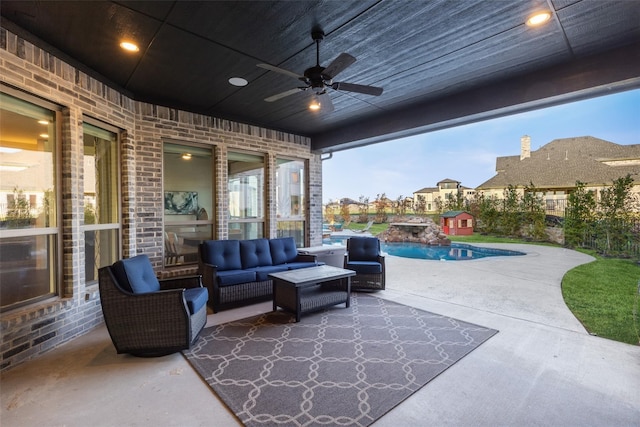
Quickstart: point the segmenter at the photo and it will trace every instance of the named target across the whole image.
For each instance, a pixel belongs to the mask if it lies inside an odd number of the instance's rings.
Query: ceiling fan
[[[265,98],[265,102],[273,102],[301,91],[312,89],[314,94],[314,98],[309,108],[313,110],[318,110],[321,108],[325,111],[333,111],[333,105],[331,99],[327,93],[327,88],[364,94],[369,95],[378,96],[382,94],[383,88],[379,87],[343,82],[332,82],[337,75],[355,62],[356,58],[346,53],[342,53],[325,68],[320,65],[320,56],[319,49],[320,43],[324,38],[324,31],[316,29],[312,31],[311,35],[316,44],[316,65],[305,70],[303,75],[281,68],[268,64],[257,64],[258,67],[295,78],[303,82],[305,86],[297,87],[275,95]]]

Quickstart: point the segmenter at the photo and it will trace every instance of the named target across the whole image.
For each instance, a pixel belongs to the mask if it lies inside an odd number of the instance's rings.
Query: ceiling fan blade
[[[356,62],[356,58],[346,53],[341,53],[338,57],[331,62],[323,71],[322,74],[328,78],[328,80],[332,79],[349,66]]]
[[[285,69],[284,69],[268,64],[260,63],[262,64],[257,64],[258,67],[271,71],[272,71],[292,77],[301,80],[305,81],[306,79],[305,77]]]
[[[269,102],[273,102],[283,98],[294,94],[301,91],[306,90],[306,88],[294,88],[284,92],[265,98],[264,101]]]
[[[378,96],[383,93],[383,88],[371,86],[340,82],[336,82],[330,86],[335,90],[340,90],[365,94],[369,95]]]
[[[325,92],[319,95],[315,95],[317,96],[321,106],[321,110],[319,110],[323,113],[329,113],[333,112],[335,108],[334,107],[332,100],[329,94],[325,91]]]

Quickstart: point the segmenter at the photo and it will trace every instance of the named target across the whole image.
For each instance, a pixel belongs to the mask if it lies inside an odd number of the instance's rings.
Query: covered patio
[[[526,252],[527,256],[511,258],[500,257],[458,262],[436,262],[388,256],[387,290],[377,293],[379,297],[500,330],[498,334],[429,383],[374,424],[378,426],[419,425],[490,426],[500,425],[623,426],[637,425],[640,414],[640,390],[637,386],[640,375],[640,348],[589,335],[564,304],[561,293],[561,280],[564,273],[575,266],[591,261],[591,257],[575,251],[552,247],[528,245],[491,245]],[[64,345],[35,360],[29,361],[3,374],[1,394],[3,426],[63,425],[67,426],[156,425],[170,426],[241,425],[179,353],[151,360],[116,354],[105,327],[101,326],[80,338]],[[271,310],[270,302],[207,316],[209,326]]]

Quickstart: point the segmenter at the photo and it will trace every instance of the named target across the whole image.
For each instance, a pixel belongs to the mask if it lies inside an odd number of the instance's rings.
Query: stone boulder
[[[401,222],[391,222],[387,230],[379,235],[380,239],[385,242],[404,242],[419,243],[432,246],[450,246],[451,242],[442,231],[439,225],[429,218],[412,217]]]

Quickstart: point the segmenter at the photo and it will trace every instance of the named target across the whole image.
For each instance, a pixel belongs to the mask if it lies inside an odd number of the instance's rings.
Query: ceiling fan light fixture
[[[129,52],[137,52],[139,51],[139,47],[134,43],[129,41],[123,41],[120,43],[120,47],[125,50]]]
[[[308,108],[313,111],[319,111],[321,108],[321,104],[318,99],[314,97],[309,105],[309,107]]]
[[[539,26],[547,22],[551,19],[551,12],[549,11],[542,11],[532,14],[526,21],[526,25],[530,27],[534,27]]]

